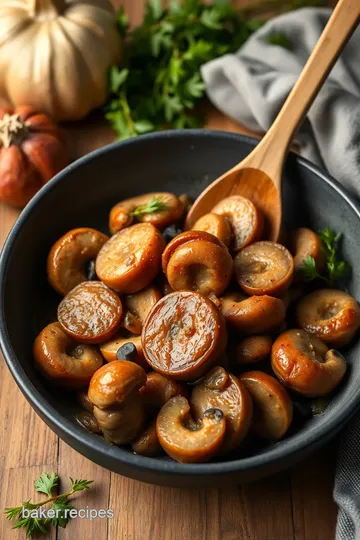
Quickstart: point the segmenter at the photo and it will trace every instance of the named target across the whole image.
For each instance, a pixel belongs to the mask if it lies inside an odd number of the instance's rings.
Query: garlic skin
[[[1,0],[0,7],[0,106],[9,107],[26,104],[49,115],[57,121],[78,120],[84,117],[93,109],[103,105],[107,96],[107,73],[110,66],[119,61],[121,53],[121,39],[116,28],[116,20],[113,8],[108,0]]]

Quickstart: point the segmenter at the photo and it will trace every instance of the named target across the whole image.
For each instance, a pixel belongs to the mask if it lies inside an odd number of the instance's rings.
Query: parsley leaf
[[[16,520],[13,527],[15,529],[25,529],[27,539],[41,534],[49,534],[49,525],[65,527],[70,518],[70,511],[74,508],[69,502],[69,498],[77,492],[88,489],[93,481],[83,480],[74,480],[70,477],[71,485],[71,490],[66,493],[58,495],[52,495],[52,491],[58,485],[59,479],[57,473],[53,472],[50,475],[43,472],[38,480],[35,480],[34,486],[37,491],[49,497],[38,503],[32,503],[30,498],[23,502],[21,506],[9,508],[5,508],[4,513],[7,520]],[[39,509],[46,504],[51,504],[50,510],[54,513],[54,517],[37,517],[36,512]],[[23,517],[23,509],[36,511],[31,514],[27,517]]]
[[[301,271],[303,278],[307,281],[311,281],[315,279],[320,279],[326,282],[331,288],[334,284],[334,282],[347,276],[351,268],[351,266],[345,261],[338,258],[338,252],[339,244],[342,234],[340,233],[335,233],[328,227],[323,230],[318,232],[319,237],[322,243],[322,247],[325,257],[325,274],[320,274],[316,267],[316,263],[314,258],[310,256],[304,258]]]
[[[139,206],[133,211],[131,215],[139,219],[143,217],[144,215],[151,214],[164,211],[169,207],[166,205],[166,201],[162,200],[162,196],[155,196],[150,199],[147,203]]]
[[[70,476],[70,480],[72,484],[71,487],[73,493],[84,490],[89,489],[91,483],[93,483],[93,480],[90,481],[86,480],[73,480]]]
[[[57,474],[53,471],[49,476],[47,473],[43,472],[41,475],[39,480],[34,480],[34,486],[37,492],[43,493],[51,497],[52,495],[52,491],[58,484],[59,478]]]
[[[210,3],[203,0],[172,0],[166,9],[162,0],[150,0],[147,4],[143,21],[136,29],[129,29],[126,15],[122,7],[118,13],[117,18],[119,32],[123,39],[123,57],[120,65],[111,67],[109,71],[109,91],[108,100],[105,106],[105,116],[120,138],[124,139],[152,131],[163,129],[189,128],[203,125],[204,119],[197,111],[197,106],[205,95],[205,88],[200,69],[203,64],[225,54],[237,51],[255,31],[259,29],[264,23],[262,11],[268,9],[271,4],[271,10],[291,9],[315,3],[325,4],[327,0],[263,0],[238,10],[226,0],[214,0]],[[287,48],[289,44],[280,33],[272,37],[270,42]],[[189,120],[190,111],[195,120]]]

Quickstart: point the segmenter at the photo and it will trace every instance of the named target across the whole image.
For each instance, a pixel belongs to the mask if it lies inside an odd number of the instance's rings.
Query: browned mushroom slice
[[[88,281],[80,284],[64,297],[58,307],[58,320],[65,331],[75,339],[84,343],[101,343],[111,338],[117,330],[120,324],[122,312],[122,304],[118,295],[104,284],[98,281]]]
[[[74,414],[75,420],[83,427],[89,431],[93,433],[101,433],[101,430],[95,417],[93,413],[94,405],[90,401],[87,394],[87,390],[79,390],[76,394],[76,398],[82,410],[77,410]]]
[[[146,361],[144,357],[141,341],[141,336],[137,336],[125,337],[117,335],[112,339],[104,343],[100,344],[99,348],[102,355],[107,362],[111,362],[117,360],[117,353],[119,349],[128,344],[131,343],[135,345],[137,353],[137,356],[132,359],[132,360],[146,370],[149,370],[149,366]]]
[[[190,242],[178,248],[171,257],[167,266],[166,275],[170,285],[175,290],[193,290],[205,295],[212,293],[216,295],[222,294],[229,284],[232,274],[233,261],[227,249],[211,242],[200,240]]]
[[[133,220],[150,223],[161,230],[172,223],[176,222],[182,215],[184,211],[184,203],[172,193],[162,192],[155,192],[142,195],[121,201],[112,208],[109,219],[109,228],[112,234],[114,234],[125,227],[131,225]]]
[[[88,384],[93,374],[101,367],[103,360],[97,349],[93,346],[80,344],[65,332],[59,323],[52,323],[42,330],[35,340],[33,352],[36,366],[42,373],[47,378],[57,385],[71,389],[82,388]]]
[[[145,418],[144,406],[138,390],[146,383],[146,375],[143,369],[134,362],[122,361],[120,362],[112,362],[103,366],[95,373],[90,382],[88,393],[89,400],[94,406],[94,415],[106,439],[115,444],[126,444],[132,442],[139,433],[143,426]]]
[[[293,329],[285,332],[278,337],[275,342],[272,349],[271,358],[272,367],[276,375],[282,383],[293,390],[309,397],[323,396],[331,392],[341,381],[346,371],[346,363],[342,355],[333,349],[329,350],[326,344],[322,342],[319,338],[302,330]]]
[[[280,440],[285,434],[292,423],[293,409],[292,402],[285,389],[275,378],[265,373],[258,371],[250,371],[239,376],[239,380],[245,384],[252,398],[254,410],[252,426],[253,432],[261,438],[268,440]]]
[[[178,198],[182,203],[184,206],[184,214],[186,215],[189,211],[193,203],[193,199],[187,194],[181,194]]]
[[[162,408],[158,415],[156,425],[158,438],[162,447],[168,455],[178,462],[189,463],[199,463],[209,461],[213,456],[217,454],[223,443],[225,434],[226,424],[223,413],[218,409],[209,410],[205,412],[201,422],[194,422],[190,415],[190,408],[187,399],[181,396],[177,396],[168,401]]]
[[[247,298],[243,295],[234,293],[226,295],[221,298],[221,310],[227,322],[232,326],[238,329],[244,334],[250,335],[266,333],[278,328],[284,322],[286,312],[284,302],[280,299],[265,295],[263,296],[254,296]]]
[[[161,299],[154,307],[147,318],[142,333],[142,344],[145,357],[154,370],[166,376],[179,380],[195,380],[202,376],[217,360],[225,350],[227,339],[226,327],[225,322],[220,312],[210,300],[195,292],[182,291],[173,293]]]
[[[197,220],[192,228],[194,230],[198,230],[207,232],[213,235],[223,242],[227,248],[229,248],[232,236],[232,232],[230,224],[228,220],[223,215],[219,215],[214,213],[208,213],[203,216]]]
[[[227,452],[237,447],[248,433],[251,424],[252,416],[252,402],[249,394],[245,386],[234,376],[221,367],[215,367],[210,371],[200,383],[194,386],[192,393],[190,402],[195,418],[200,419],[208,409],[220,409],[223,413],[226,420],[226,432],[221,452]]]
[[[125,293],[134,293],[142,289],[151,283],[160,269],[161,261],[161,255],[165,245],[165,241],[162,235],[154,226],[149,223],[140,223],[120,231],[111,238],[103,247],[100,251],[96,260],[96,272],[100,279],[108,286],[117,291]]]
[[[49,282],[58,293],[64,296],[71,291],[74,287],[87,280],[86,269],[86,263],[95,260],[100,250],[108,239],[108,236],[96,230],[89,228],[78,228],[70,231],[60,238],[53,246],[48,256],[47,263],[47,270]]]
[[[159,290],[151,285],[137,293],[130,295],[125,295],[124,302],[127,309],[122,325],[125,328],[129,331],[135,334],[141,334],[142,327],[149,312],[162,296]]]
[[[234,259],[234,268],[235,276],[241,288],[249,294],[256,295],[263,295],[265,294],[277,296],[284,292],[290,285],[293,279],[294,265],[293,259],[289,251],[283,246],[274,242],[266,241],[261,241],[248,246],[240,251]]]
[[[331,289],[321,289],[313,292],[307,295],[300,300],[297,306],[296,314],[298,323],[301,328],[323,340],[329,345],[336,347],[341,347],[349,343],[359,329],[360,323],[360,309],[358,304],[354,298],[348,294],[342,291]]]
[[[323,268],[324,262],[324,255],[322,250],[321,241],[318,235],[310,229],[306,228],[298,228],[293,233],[291,239],[291,252],[294,258],[294,268],[297,279],[301,279],[302,275],[303,262],[305,258],[310,256],[315,260],[316,266],[319,271]]]
[[[148,415],[156,414],[166,402],[177,395],[181,395],[188,398],[188,389],[185,383],[178,382],[170,379],[159,373],[153,372],[147,373],[147,379],[145,384],[139,391],[141,395]]]
[[[232,227],[233,233],[232,249],[237,252],[244,247],[260,239],[263,231],[263,218],[261,213],[250,200],[238,195],[234,195],[224,199],[215,206],[211,212],[217,214],[222,215],[228,219]]]
[[[156,430],[156,417],[150,423],[140,434],[132,443],[132,448],[135,453],[141,455],[152,457],[160,455],[164,452],[159,442]]]
[[[244,338],[236,347],[235,354],[234,363],[239,365],[256,363],[262,361],[270,355],[272,346],[272,339],[270,336],[262,335],[257,335]]]
[[[165,248],[162,254],[162,268],[164,273],[166,274],[167,267],[170,260],[173,255],[178,248],[183,246],[188,243],[194,241],[199,241],[201,240],[214,243],[219,246],[226,248],[225,244],[224,244],[215,236],[211,234],[204,231],[190,230],[182,233],[173,238]]]

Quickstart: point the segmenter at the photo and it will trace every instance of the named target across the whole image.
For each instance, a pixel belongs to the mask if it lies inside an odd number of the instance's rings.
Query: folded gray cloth
[[[203,66],[202,71],[209,99],[224,113],[255,131],[264,132],[269,128],[317,41],[330,15],[330,9],[307,8],[274,18],[252,36],[236,54],[226,55]],[[360,197],[360,29],[357,29],[331,73],[310,111],[297,137],[301,147],[301,154],[327,170],[354,194]],[[335,482],[334,497],[339,507],[336,540],[360,540],[360,416],[356,417],[341,439]],[[291,50],[269,43],[268,38],[279,33],[284,34],[292,44]]]
[[[207,89],[207,95],[217,108],[254,131],[264,132],[270,127],[286,97],[298,77],[307,58],[314,47],[331,13],[327,8],[305,8],[272,19],[253,35],[236,54],[229,54],[203,65],[202,73]],[[332,176],[341,182],[352,192],[360,196],[360,29],[359,27],[347,45],[310,110],[297,138],[301,146],[301,154],[318,165],[328,170]],[[269,44],[268,37],[283,33],[291,43],[291,50],[275,45]]]

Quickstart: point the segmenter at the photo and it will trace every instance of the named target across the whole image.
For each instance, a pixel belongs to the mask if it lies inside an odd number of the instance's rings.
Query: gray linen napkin
[[[226,55],[203,66],[202,71],[209,99],[224,113],[255,131],[264,132],[269,128],[317,41],[330,15],[330,9],[305,8],[273,19],[251,37],[237,53]],[[359,27],[344,50],[312,107],[297,137],[302,155],[327,170],[354,194],[360,197],[360,28]],[[360,540],[360,414],[342,436],[335,480],[334,497],[339,507],[336,540]],[[268,37],[279,33],[285,34],[292,44],[291,50],[269,44]]]

